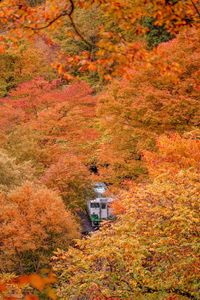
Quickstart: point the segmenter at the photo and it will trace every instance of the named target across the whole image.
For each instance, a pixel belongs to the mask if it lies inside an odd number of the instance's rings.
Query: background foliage
[[[0,2],[0,232],[0,296],[4,299],[54,299],[58,296],[62,299],[148,299],[199,299],[198,250],[199,226],[198,217],[200,144],[199,139],[200,52],[199,31],[200,5],[198,0],[175,1],[117,0],[67,0],[32,0],[28,1],[4,0]],[[102,181],[108,183],[110,194],[116,195],[113,207],[116,219],[103,223],[99,231],[85,238],[80,239],[79,215],[85,211],[86,201],[94,196],[92,191],[93,183]],[[57,274],[57,282],[50,269]]]

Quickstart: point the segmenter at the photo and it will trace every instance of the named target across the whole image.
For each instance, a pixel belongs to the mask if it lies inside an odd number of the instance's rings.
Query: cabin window
[[[102,203],[101,206],[102,209],[106,209],[106,203]]]
[[[100,207],[99,203],[91,203],[90,206],[92,208],[99,208]]]

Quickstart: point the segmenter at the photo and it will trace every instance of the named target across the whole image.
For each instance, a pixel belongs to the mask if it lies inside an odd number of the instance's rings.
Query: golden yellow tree
[[[58,251],[54,257],[54,269],[59,275],[59,285],[58,294],[63,299],[68,299],[72,295],[80,299],[84,298],[91,299],[107,299],[114,297],[121,299],[125,298],[148,299],[170,299],[170,295],[179,299],[198,299],[198,274],[199,262],[198,257],[199,219],[198,215],[199,209],[199,178],[198,174],[199,164],[199,156],[192,145],[197,143],[198,150],[200,146],[199,141],[188,140],[177,137],[173,137],[165,144],[158,143],[159,149],[156,160],[150,154],[146,155],[146,162],[149,167],[156,161],[160,172],[152,179],[152,183],[137,185],[133,184],[129,192],[122,194],[120,199],[113,204],[118,219],[113,223],[106,223],[101,230],[84,240],[78,242],[75,248],[71,248],[66,252]],[[178,171],[174,174],[174,163],[179,166],[179,154],[181,150],[182,162]],[[163,158],[166,163],[163,169]],[[190,149],[188,146],[190,141]]]

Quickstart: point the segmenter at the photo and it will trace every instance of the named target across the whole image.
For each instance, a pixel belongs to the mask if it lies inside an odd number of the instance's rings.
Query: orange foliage
[[[89,194],[90,181],[89,180],[89,172],[82,162],[81,162],[79,158],[71,154],[66,154],[60,157],[56,163],[51,165],[49,169],[47,169],[45,173],[41,179],[41,182],[45,184],[49,188],[56,190],[61,194],[67,207],[74,209],[80,209],[81,207],[85,208],[85,200]]]
[[[71,65],[78,65],[78,71],[86,70],[97,71],[108,80],[111,80],[112,76],[129,76],[128,71],[136,56],[140,53],[141,59],[145,56],[144,52],[139,49],[136,41],[126,36],[126,32],[130,32],[133,35],[138,34],[142,34],[146,31],[141,25],[141,20],[149,17],[154,20],[154,25],[159,26],[163,25],[170,31],[174,33],[180,32],[182,28],[192,25],[198,27],[200,14],[199,5],[199,0],[173,1],[164,1],[160,0],[154,1],[148,1],[144,0],[136,1],[113,0],[108,2],[99,0],[77,1],[70,0],[64,1],[35,1],[34,5],[30,5],[30,1],[3,0],[0,5],[1,13],[1,21],[0,23],[7,32],[6,36],[2,36],[2,51],[6,48],[3,42],[8,40],[7,45],[16,45],[19,39],[27,33],[28,38],[39,31],[46,29],[47,33],[62,26],[67,18],[70,24],[67,34],[72,35],[83,42],[88,51],[83,51],[78,55],[67,57],[66,67],[58,66],[58,72],[61,74],[65,68],[69,69]],[[74,12],[78,9],[84,12],[95,5],[97,5],[103,15],[109,18],[113,24],[116,24],[113,30],[105,25],[101,24],[98,29],[98,36],[96,44],[84,37],[81,32],[81,28],[77,28],[73,18]],[[63,76],[68,80],[73,78],[68,72],[64,71]],[[96,63],[93,62],[94,48],[95,52]],[[50,40],[49,45],[53,44]],[[49,41],[49,36],[46,40]]]
[[[184,138],[177,134],[169,136],[160,136],[157,141],[158,152],[154,152],[144,151],[144,158],[147,165],[148,170],[151,176],[157,176],[160,174],[168,174],[173,176],[181,170],[185,170],[189,168],[192,171],[196,170],[197,172],[200,171],[200,141],[193,139],[188,139]]]
[[[57,299],[53,289],[52,290],[51,285],[55,283],[56,281],[55,275],[53,273],[49,273],[47,277],[44,277],[37,274],[26,275],[22,275],[17,277],[11,278],[4,278],[0,280],[0,296],[2,296],[4,300],[8,300],[11,299],[15,300],[19,299],[32,300],[39,300],[38,296],[35,295],[29,292],[24,294],[23,290],[27,288],[27,286],[30,286],[35,289],[41,292],[44,291],[46,296],[48,296],[48,298],[53,300]]]
[[[0,257],[2,270],[16,270],[16,272],[23,273],[25,270],[25,258],[27,253],[31,253],[35,270],[37,270],[44,257],[42,257],[44,252],[48,250],[50,254],[52,248],[66,246],[75,238],[79,236],[78,227],[70,212],[66,211],[65,207],[61,199],[53,192],[44,187],[34,186],[25,183],[22,187],[16,189],[7,195],[3,194],[0,195],[1,209],[0,215],[1,225],[0,232],[1,246],[0,244],[1,253]],[[40,253],[39,257],[36,256]]]
[[[199,19],[200,13],[198,0],[173,1],[119,0],[40,1],[2,0],[0,4],[0,24],[3,33],[0,39],[0,52],[20,47],[24,38],[31,41],[33,48],[43,49],[46,65],[62,55],[61,50],[52,40],[52,31],[66,28],[67,36],[74,36],[74,41],[84,45],[79,54],[63,54],[63,61],[54,63],[61,80],[48,81],[41,76],[20,84],[5,98],[0,99],[0,132],[4,139],[0,144],[17,159],[13,160],[14,172],[9,172],[10,161],[6,164],[1,177],[7,174],[9,186],[14,188],[11,193],[0,192],[0,268],[2,272],[14,272],[18,274],[37,272],[42,266],[46,266],[51,255],[57,249],[53,259],[53,267],[59,276],[58,293],[62,300],[72,298],[97,300],[104,299],[130,299],[153,294],[170,299],[185,297],[196,300],[198,296],[197,278],[199,269],[198,252],[198,238],[200,143],[193,132],[199,124],[200,60]],[[67,248],[79,236],[79,224],[65,206],[71,209],[83,208],[86,200],[91,194],[91,175],[87,168],[88,164],[94,164],[103,181],[126,189],[112,205],[117,219],[113,222],[106,222],[98,232],[76,242],[75,247]],[[47,298],[56,299],[54,291],[48,286],[55,283],[55,277],[51,273],[46,279],[36,273],[0,281],[0,295],[5,299],[37,300],[37,293],[32,292],[33,288],[40,292],[46,292]],[[162,44],[149,53],[143,42],[138,42],[137,34],[145,35],[146,31],[141,24],[147,18],[151,19],[153,25],[162,27],[174,34],[180,33],[172,41]],[[73,18],[77,8],[82,12],[95,6],[109,23],[99,25],[94,40],[85,38]],[[109,87],[97,97],[92,95],[93,91],[86,83],[77,81],[68,87],[62,84],[74,80],[74,74],[86,72],[98,75],[101,81],[111,81]],[[46,66],[38,73],[39,63],[34,64],[36,52],[29,50],[21,53],[23,62],[30,53],[26,66],[19,65],[19,77],[45,74]],[[24,181],[23,170],[17,162],[30,160],[36,168],[37,184],[26,183],[16,189],[13,183],[20,175]],[[24,292],[28,284],[31,293]],[[44,35],[37,34],[45,29]],[[189,26],[194,27],[184,31]]]
[[[0,124],[3,133],[10,134],[7,141],[4,146],[9,148],[9,151],[20,160],[33,160],[39,174],[47,167],[58,160],[59,156],[67,152],[71,152],[82,157],[86,162],[94,151],[94,146],[99,135],[98,131],[95,127],[96,115],[95,111],[96,107],[97,98],[92,96],[92,90],[85,82],[76,82],[69,86],[60,87],[60,80],[54,80],[50,82],[41,78],[35,78],[35,79],[21,84],[6,97],[1,99],[2,107],[0,114],[2,113]]]
[[[166,133],[190,131],[199,125],[200,119],[199,93],[200,43],[198,31],[192,30],[180,34],[177,38],[172,41],[162,44],[148,55],[146,59],[147,63],[141,63],[136,60],[129,73],[131,77],[129,80],[115,80],[100,97],[100,103],[98,106],[98,114],[104,134],[104,138],[99,151],[99,163],[101,170],[102,176],[112,182],[116,181],[120,182],[124,179],[133,179],[146,173],[141,154],[144,149],[148,150],[152,150],[156,148],[155,141],[160,134]]]
[[[198,300],[198,280],[199,260],[198,256],[199,202],[199,140],[181,138],[178,134],[171,137],[161,136],[157,142],[158,153],[145,152],[146,165],[150,170],[151,182],[130,185],[130,190],[122,193],[120,199],[113,202],[113,207],[118,219],[114,222],[106,222],[100,231],[87,238],[77,242],[76,246],[68,251],[58,251],[53,258],[55,272],[59,273],[59,296],[65,298],[75,295],[79,299],[83,297],[90,299],[106,299],[110,297],[128,298],[155,299],[159,298],[164,299],[182,299],[182,298]],[[152,165],[156,156],[156,165]]]

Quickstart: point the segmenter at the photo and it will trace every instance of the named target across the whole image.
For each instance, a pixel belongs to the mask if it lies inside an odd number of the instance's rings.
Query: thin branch
[[[191,0],[191,2],[197,13],[200,18],[200,12],[197,6],[193,0]]]
[[[86,44],[91,48],[93,48],[95,45],[86,40],[80,32],[76,26],[76,24],[74,22],[72,15],[74,11],[75,7],[73,0],[70,0],[71,7],[71,11],[68,15],[71,22],[71,24],[73,28],[76,33],[85,43]]]
[[[50,21],[46,24],[42,26],[38,27],[31,26],[25,25],[27,26],[23,26],[23,28],[31,30],[36,32],[47,28],[51,26],[54,23],[63,17],[68,16],[71,23],[71,25],[77,35],[90,49],[90,50],[95,49],[101,49],[106,51],[110,53],[117,53],[113,50],[107,49],[101,46],[98,46],[90,41],[87,40],[79,30],[76,25],[73,19],[72,15],[75,9],[75,7],[74,0],[69,0],[70,4],[70,5],[67,9],[62,11],[59,15]],[[127,54],[121,53],[121,55],[127,56]],[[123,42],[125,42],[124,40]],[[11,31],[11,28],[10,29]]]
[[[96,45],[91,43],[85,39],[76,26],[76,24],[75,24],[71,15],[69,15],[69,18],[72,26],[75,32],[81,39],[81,40],[91,48],[97,47]]]
[[[85,44],[86,44],[91,48],[95,47],[95,45],[86,40],[82,34],[80,32],[76,26],[72,17],[73,11],[74,13],[75,6],[73,0],[69,0],[70,4],[70,9],[65,10],[61,13],[55,18],[50,21],[50,22],[45,25],[40,27],[36,27],[26,26],[24,28],[30,29],[34,31],[37,31],[45,29],[49,27],[54,23],[61,18],[65,16],[68,16],[70,20],[72,26],[75,32]]]
[[[68,15],[68,13],[64,11],[62,13],[55,18],[50,21],[50,22],[43,26],[39,27],[24,26],[25,29],[30,29],[34,31],[37,31],[45,29],[49,27],[55,22],[61,18]]]
[[[66,10],[62,11],[58,16],[53,19],[48,23],[45,25],[40,27],[36,27],[26,26],[24,28],[30,29],[34,31],[42,30],[47,28],[51,26],[54,23],[61,18],[65,16],[71,16],[73,12],[75,7],[74,8],[74,4],[72,0],[70,0],[70,7]]]
[[[70,17],[73,13],[75,8],[75,6],[73,0],[69,0],[71,5],[71,10],[69,14]]]

